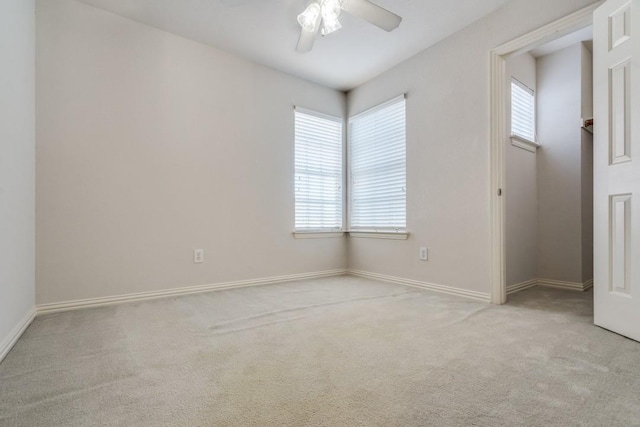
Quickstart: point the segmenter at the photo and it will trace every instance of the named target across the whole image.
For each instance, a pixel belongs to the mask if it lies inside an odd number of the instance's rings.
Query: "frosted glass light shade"
[[[342,9],[342,0],[322,0],[321,5],[321,11],[323,20],[332,22],[337,21],[341,13]]]
[[[317,27],[321,11],[320,5],[317,3],[312,3],[297,17],[298,21],[301,26],[304,30],[309,32],[313,32],[317,31]]]
[[[342,28],[342,26],[338,19],[337,18],[335,19],[330,20],[326,19],[323,19],[323,23],[322,34],[324,36],[329,34]]]

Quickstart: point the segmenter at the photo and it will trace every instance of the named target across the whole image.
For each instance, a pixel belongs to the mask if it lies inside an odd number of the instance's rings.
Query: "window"
[[[295,231],[338,231],[342,229],[343,179],[342,167],[343,163],[343,124],[341,119],[328,116],[302,109],[296,108],[295,115]]]
[[[406,115],[405,100],[404,95],[350,118],[349,153],[350,177],[349,213],[350,219],[350,229],[354,231],[404,231],[406,227]]]
[[[535,110],[535,92],[516,79],[512,77],[511,90],[511,129],[512,137],[520,138],[530,142],[535,143],[536,139]]]

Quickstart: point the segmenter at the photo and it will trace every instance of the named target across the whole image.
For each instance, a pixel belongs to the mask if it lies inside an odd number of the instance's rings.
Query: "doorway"
[[[505,239],[506,287],[507,297],[530,287],[539,286],[575,291],[588,291],[593,285],[593,136],[592,132],[593,104],[593,70],[592,47],[593,32],[590,26],[525,52],[512,56],[506,60],[505,85],[507,109],[506,115],[505,154],[506,171],[503,192],[505,200]]]
[[[526,53],[584,29],[592,25],[594,11],[599,5],[594,4],[499,47],[491,51],[490,71],[491,81],[491,133],[490,137],[491,145],[491,181],[492,253],[492,304],[503,304],[507,302],[507,277],[506,194],[508,190],[507,175],[507,153],[505,141],[505,136],[507,132],[507,79],[507,61],[520,55]],[[536,283],[529,282],[530,287],[536,285],[538,277],[535,277]],[[526,285],[521,285],[522,290]]]

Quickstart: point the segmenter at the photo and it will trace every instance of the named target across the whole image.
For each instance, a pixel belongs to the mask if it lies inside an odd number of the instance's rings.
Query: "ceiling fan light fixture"
[[[309,4],[303,13],[298,16],[298,21],[302,27],[296,48],[297,52],[302,53],[309,52],[313,47],[315,37],[319,31],[324,36],[343,28],[339,18],[343,11],[372,24],[388,32],[392,31],[398,27],[402,21],[402,17],[377,5],[371,0],[306,0]]]
[[[342,0],[321,0],[321,12],[323,20],[332,22],[337,21],[342,11]]]
[[[321,13],[321,9],[319,3],[311,3],[298,17],[297,19],[300,25],[305,31],[312,32],[316,32],[319,19]]]
[[[342,26],[340,22],[337,18],[333,19],[327,19],[323,18],[323,22],[322,35],[325,36],[342,28]]]

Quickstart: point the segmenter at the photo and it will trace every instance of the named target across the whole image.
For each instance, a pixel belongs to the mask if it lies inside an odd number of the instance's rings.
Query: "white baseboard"
[[[435,284],[409,279],[402,278],[364,271],[348,269],[348,274],[356,276],[374,279],[394,283],[438,292],[446,294],[464,297],[488,303],[490,300],[490,294],[457,288],[449,286]]]
[[[148,300],[220,290],[255,286],[342,275],[347,274],[405,285],[468,298],[484,302],[490,302],[490,295],[485,293],[392,276],[357,270],[338,269],[318,272],[306,273],[247,280],[171,289],[106,297],[85,299],[56,303],[37,305],[33,311],[0,346],[0,361],[8,351],[37,314],[45,314],[138,301]],[[513,285],[507,286],[507,294],[511,294],[537,285],[542,286],[581,291],[586,290],[593,286],[593,280],[588,281],[583,284],[542,279],[532,279],[532,280]]]
[[[588,281],[584,283],[574,282],[561,281],[545,279],[538,279],[538,284],[539,286],[555,288],[568,290],[581,291],[581,292],[586,290],[593,286],[593,280]]]
[[[15,327],[10,333],[0,344],[0,363],[3,360],[15,344],[32,322],[36,316],[36,309],[34,306],[25,316]]]
[[[335,276],[347,274],[347,269],[337,269],[318,272],[298,274],[230,282],[207,285],[184,287],[165,290],[130,294],[107,297],[86,299],[56,303],[37,305],[37,315],[66,311],[131,302],[155,299],[221,290],[246,287],[279,283],[301,280]]]
[[[531,280],[507,286],[507,295],[515,293],[535,286],[539,283],[537,279],[531,279]]]
[[[524,282],[507,286],[507,295],[511,294],[536,286],[548,287],[553,288],[576,291],[585,291],[593,287],[594,281],[593,279],[587,281],[583,283],[562,281],[546,279],[531,279],[531,280]]]

